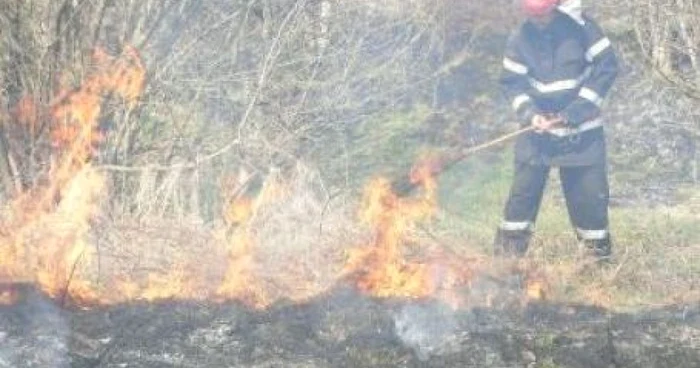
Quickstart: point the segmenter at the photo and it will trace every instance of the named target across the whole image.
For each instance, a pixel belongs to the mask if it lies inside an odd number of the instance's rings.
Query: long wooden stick
[[[431,175],[439,175],[468,156],[474,154],[492,147],[515,138],[527,132],[534,130],[533,126],[528,126],[486,142],[461,150],[452,155],[446,155],[440,158],[431,168]],[[406,176],[391,184],[394,190],[398,195],[408,195],[420,184],[412,182],[410,177]]]
[[[509,133],[487,142],[465,149],[461,154],[465,156],[486,149],[504,142],[514,138],[518,136],[534,129],[532,126],[527,126],[529,127],[522,128],[516,131]]]
[[[465,149],[458,152],[455,156],[447,158],[443,163],[438,171],[433,173],[436,174],[446,170],[453,165],[459,162],[468,156],[479,152],[515,138],[525,133],[534,129],[532,126],[528,126],[486,142]]]

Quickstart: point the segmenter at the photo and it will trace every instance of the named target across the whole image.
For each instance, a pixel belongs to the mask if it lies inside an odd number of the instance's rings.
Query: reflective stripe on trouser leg
[[[511,221],[503,220],[500,225],[500,229],[506,231],[532,231],[534,224],[529,221]]]
[[[529,241],[538,212],[550,167],[529,165],[516,162],[513,182],[504,212],[504,218],[498,230],[495,242],[495,249],[497,253],[503,252],[514,254],[523,254],[527,249]]]
[[[560,169],[561,180],[571,221],[576,231],[577,236],[595,250],[597,255],[609,255],[611,246],[608,225],[608,215],[609,191],[606,166],[603,162],[596,165],[576,167],[564,167]]]
[[[579,228],[575,228],[576,232],[578,236],[581,240],[592,240],[590,241],[599,240],[603,240],[608,238],[609,234],[607,229],[595,230],[591,230]]]

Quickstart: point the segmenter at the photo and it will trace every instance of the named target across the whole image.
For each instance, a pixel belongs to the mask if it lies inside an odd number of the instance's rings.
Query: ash
[[[21,308],[12,314],[0,314],[0,342],[0,368],[11,367],[26,367],[59,368],[70,367],[68,339],[71,329],[64,315],[66,312],[62,310],[53,303],[30,289],[27,289],[25,299]]]
[[[393,315],[395,332],[404,345],[412,349],[421,361],[425,361],[435,354],[443,354],[456,347],[458,325],[454,310],[442,303],[422,303],[420,304],[409,304],[404,306]]]
[[[259,311],[237,303],[218,304],[176,300],[157,303],[134,303],[89,309],[61,308],[55,301],[30,290],[18,304],[0,307],[0,367],[99,368],[212,367],[303,367],[307,368],[348,367],[394,367],[423,368],[464,367],[497,368],[551,366],[580,368],[601,367],[700,367],[700,310],[696,305],[674,306],[625,314],[585,305],[565,305],[547,302],[498,306],[473,306],[454,310],[438,301],[386,300],[367,297],[350,288],[340,287],[303,303],[281,302]]]

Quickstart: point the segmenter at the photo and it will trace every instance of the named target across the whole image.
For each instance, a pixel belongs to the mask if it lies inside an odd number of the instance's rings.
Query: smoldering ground
[[[1,367],[130,367],[183,366],[214,367],[230,366],[247,367],[295,366],[302,367],[400,366],[415,367],[521,367],[525,365],[552,364],[569,367],[591,367],[614,366],[637,367],[696,366],[700,361],[697,343],[700,336],[700,311],[691,308],[651,310],[634,314],[614,313],[596,307],[540,303],[514,308],[478,308],[455,310],[438,302],[421,302],[373,300],[342,286],[302,304],[277,303],[264,311],[252,310],[237,304],[215,305],[181,302],[166,302],[151,304],[129,304],[89,310],[60,310],[39,294],[31,295],[15,306],[3,307],[0,313]]]

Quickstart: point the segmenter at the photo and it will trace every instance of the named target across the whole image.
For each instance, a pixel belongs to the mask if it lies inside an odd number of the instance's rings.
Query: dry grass
[[[697,286],[700,281],[700,236],[696,228],[700,216],[689,211],[689,207],[684,205],[670,208],[612,208],[611,213],[611,227],[614,238],[614,258],[611,263],[602,265],[590,264],[590,260],[582,257],[565,220],[556,220],[566,218],[564,210],[557,206],[544,213],[543,222],[549,221],[538,236],[530,255],[533,261],[546,270],[554,285],[558,299],[578,302],[599,304],[607,307],[625,309],[683,303],[697,301]]]
[[[171,217],[143,216],[138,219],[104,214],[91,221],[89,230],[78,235],[90,245],[88,253],[96,256],[95,261],[81,264],[76,275],[84,276],[101,288],[108,288],[112,281],[125,279],[142,284],[157,275],[160,283],[175,278],[175,285],[168,295],[186,294],[196,298],[209,297],[215,292],[231,265],[229,255],[231,243],[241,239],[232,235],[243,233],[251,240],[251,287],[263,288],[267,303],[282,299],[302,300],[319,294],[338,283],[348,248],[367,244],[372,234],[357,218],[357,200],[346,196],[329,196],[318,173],[302,165],[286,175],[272,174],[266,178],[262,188],[274,188],[272,196],[259,201],[247,222],[228,229],[223,220],[207,224],[195,217]],[[558,191],[550,189],[544,203],[536,236],[525,262],[527,271],[543,281],[546,298],[557,302],[593,304],[620,310],[697,302],[700,296],[700,238],[696,225],[700,219],[699,192],[691,190],[684,192],[684,204],[673,207],[613,207],[611,211],[615,258],[612,263],[600,265],[594,263],[581,252],[572,232]],[[466,261],[464,268],[475,267],[474,274],[501,277],[506,269],[491,261],[491,241],[507,189],[506,174],[500,171],[490,176],[475,175],[479,188],[468,182],[463,190],[449,190],[455,178],[441,181],[443,201],[435,219],[429,223],[420,224],[409,237],[409,248],[437,249]],[[62,228],[47,226],[26,240],[34,250],[41,248],[40,240],[51,237],[51,232]],[[489,289],[498,285],[480,284],[476,292],[488,295]],[[50,218],[60,217],[60,210]]]
[[[245,222],[227,225],[223,218],[208,224],[196,218],[142,216],[137,220],[122,215],[116,223],[112,218],[100,220],[93,229],[100,255],[99,279],[128,278],[140,283],[153,275],[165,277],[180,269],[188,278],[198,280],[201,295],[194,294],[195,299],[215,293],[229,267],[246,268],[255,284],[246,287],[259,289],[267,303],[282,299],[303,299],[314,296],[334,285],[340,272],[345,249],[359,242],[360,233],[354,223],[354,214],[350,212],[347,198],[340,197],[330,198],[325,194],[320,177],[314,172],[300,165],[293,174],[284,177],[274,173],[266,178],[262,190],[254,194],[255,205]],[[248,254],[241,254],[235,259],[231,259],[231,250],[240,246],[243,241],[250,242]],[[183,295],[189,295],[190,291],[182,289]]]
[[[547,282],[548,298],[558,302],[592,304],[614,309],[623,310],[698,302],[700,297],[700,231],[697,227],[700,217],[694,200],[675,207],[653,208],[641,207],[611,208],[611,230],[613,234],[614,257],[611,263],[597,264],[580,247],[569,224],[565,208],[561,202],[556,200],[556,190],[550,190],[538,222],[538,228],[525,261],[529,268],[543,274]],[[442,231],[442,236],[452,237],[455,251],[473,255],[475,249],[485,256],[490,252],[492,239],[498,221],[501,204],[490,203],[487,195],[482,206],[485,210],[472,221],[483,224],[492,224],[488,227],[463,225],[460,231],[455,226],[461,216],[454,212],[442,213],[442,221],[450,224]],[[494,197],[506,198],[502,192]],[[492,210],[486,206],[496,206]]]
[[[700,221],[700,193],[695,188],[679,192],[684,196],[681,205],[652,207],[645,205],[611,208],[611,228],[614,244],[614,258],[611,263],[598,265],[584,254],[572,231],[557,181],[553,180],[549,185],[538,221],[536,234],[526,259],[529,267],[543,274],[548,283],[548,298],[567,303],[594,304],[621,310],[697,302],[700,298],[700,232],[696,226]],[[495,229],[500,219],[500,212],[507,195],[510,176],[507,170],[484,169],[465,167],[463,172],[450,173],[440,185],[446,186],[443,192],[443,212],[439,215],[440,229],[438,235],[453,239],[453,249],[458,252],[471,253],[476,249],[484,255],[489,254]],[[464,178],[465,172],[469,172],[474,178]]]

